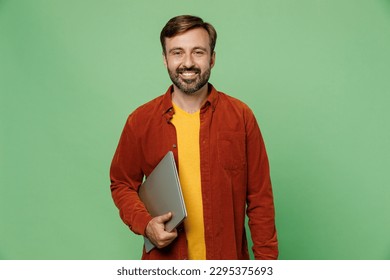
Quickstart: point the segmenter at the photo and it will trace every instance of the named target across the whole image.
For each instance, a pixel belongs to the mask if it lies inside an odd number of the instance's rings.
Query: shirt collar
[[[201,112],[204,112],[210,106],[214,112],[219,98],[219,96],[218,92],[210,82],[209,85],[209,93],[207,99],[205,103],[201,108]],[[162,104],[162,113],[163,115],[170,112],[173,114],[172,94],[173,90],[173,85],[171,85],[166,92],[163,97]]]

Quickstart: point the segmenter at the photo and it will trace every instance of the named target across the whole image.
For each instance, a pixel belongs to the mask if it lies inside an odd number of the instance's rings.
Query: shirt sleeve
[[[269,163],[263,139],[258,125],[253,113],[249,111],[246,124],[247,132],[247,151],[248,173],[247,200],[247,213],[249,220],[249,226],[253,243],[253,251],[255,259],[277,259],[278,255],[278,244],[275,223],[275,216],[273,195],[270,174]]]
[[[110,187],[113,200],[119,210],[120,216],[124,223],[129,226],[132,231],[137,234],[145,235],[145,230],[147,225],[152,218],[141,201],[138,195],[138,189],[142,182],[144,175],[142,171],[141,164],[140,148],[135,131],[136,124],[136,120],[134,116],[130,115],[123,130],[115,153],[111,164],[110,173],[110,179],[111,183]]]

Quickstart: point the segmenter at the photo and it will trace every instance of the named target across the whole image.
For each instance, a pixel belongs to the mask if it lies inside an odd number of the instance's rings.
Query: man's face
[[[214,65],[215,61],[215,53],[211,54],[210,43],[208,32],[202,28],[196,28],[174,37],[165,39],[165,47],[166,53],[164,57],[164,63],[167,68],[170,77],[175,87],[182,92],[186,94],[193,94],[197,92],[202,88],[207,85],[210,75],[211,69]]]

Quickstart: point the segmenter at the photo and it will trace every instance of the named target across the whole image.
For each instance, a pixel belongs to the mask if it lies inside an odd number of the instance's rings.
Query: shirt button
[[[178,146],[175,144],[173,144],[172,147],[175,148]]]

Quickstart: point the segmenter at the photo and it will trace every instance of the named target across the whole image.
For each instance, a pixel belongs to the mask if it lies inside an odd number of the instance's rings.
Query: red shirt
[[[210,83],[210,91],[207,100],[200,110],[200,149],[201,177],[205,233],[206,259],[249,259],[245,229],[245,214],[248,215],[254,255],[256,259],[276,259],[278,255],[278,245],[274,219],[274,207],[268,160],[263,140],[256,119],[248,106],[236,99],[216,90]],[[147,224],[152,219],[139,198],[137,191],[143,180],[144,175],[148,176],[158,163],[169,150],[173,151],[177,163],[178,159],[176,132],[174,125],[170,121],[174,113],[171,99],[172,85],[165,94],[137,108],[128,118],[112,161],[110,173],[112,197],[119,210],[122,219],[134,233],[144,235]],[[154,249],[148,253],[143,252],[142,259],[188,259],[185,229],[181,225],[178,230],[178,236],[168,247],[161,249]]]

